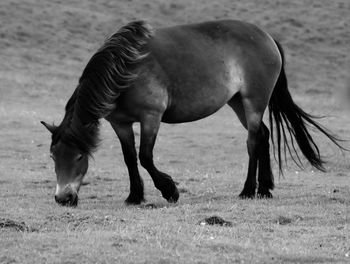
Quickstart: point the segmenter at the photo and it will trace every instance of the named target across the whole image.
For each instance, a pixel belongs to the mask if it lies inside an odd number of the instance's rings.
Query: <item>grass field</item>
[[[321,122],[342,138],[349,139],[349,110],[344,99],[344,90],[350,69],[349,57],[350,27],[349,15],[350,5],[349,0],[302,0],[192,1],[186,0],[168,1],[52,0],[2,0],[0,6],[0,263],[279,263],[350,263],[350,153],[340,151],[318,134],[314,134],[326,161],[327,173],[316,172],[307,163],[304,170],[297,169],[290,160],[283,177],[279,177],[276,162],[273,162],[276,181],[273,200],[239,200],[238,195],[243,185],[247,168],[246,133],[229,107],[206,119],[188,124],[161,126],[154,154],[157,165],[179,182],[180,198],[178,204],[168,204],[154,187],[149,175],[141,169],[144,180],[147,203],[140,206],[126,207],[123,202],[129,191],[128,177],[119,142],[108,123],[103,121],[101,129],[103,141],[91,164],[79,197],[78,208],[58,207],[53,198],[56,183],[53,164],[49,157],[50,136],[42,126],[40,120],[59,123],[63,117],[65,104],[75,88],[83,67],[105,38],[127,22],[136,19],[147,19],[154,27],[226,18],[246,20],[263,27],[282,43],[286,50],[287,72],[293,97],[302,108],[314,114],[327,116]],[[203,219],[211,216],[218,216],[231,222],[232,226],[200,224]]]

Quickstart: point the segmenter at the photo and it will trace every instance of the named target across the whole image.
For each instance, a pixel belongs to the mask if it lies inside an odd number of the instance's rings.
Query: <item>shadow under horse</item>
[[[129,23],[107,39],[97,52],[93,55],[83,72],[76,89],[66,105],[64,118],[59,127],[42,122],[52,134],[52,141],[50,151],[55,164],[57,179],[55,198],[57,202],[63,205],[77,205],[79,188],[87,171],[89,157],[98,146],[99,119],[104,118],[110,122],[120,141],[130,180],[130,193],[126,200],[127,204],[138,204],[144,201],[144,187],[139,172],[132,123],[140,122],[141,134],[139,156],[140,163],[148,171],[156,187],[169,202],[176,202],[180,196],[175,184],[171,177],[157,168],[153,160],[153,150],[159,128],[161,122],[172,123],[192,122],[211,115],[227,104],[233,109],[242,124],[248,131],[247,146],[249,157],[249,163],[246,182],[240,196],[242,198],[252,198],[256,196],[263,198],[271,198],[274,182],[270,164],[269,144],[270,132],[262,120],[264,112],[269,107],[271,136],[272,142],[276,146],[280,171],[282,167],[281,146],[296,154],[294,140],[306,158],[316,169],[324,170],[323,164],[318,147],[309,133],[306,125],[312,125],[340,147],[338,140],[315,121],[294,103],[288,90],[284,66],[284,57],[282,47],[271,36],[256,26],[245,22],[230,20],[223,20],[155,29],[142,21]],[[297,154],[294,160],[299,164],[300,160]],[[292,141],[288,143],[289,136]]]

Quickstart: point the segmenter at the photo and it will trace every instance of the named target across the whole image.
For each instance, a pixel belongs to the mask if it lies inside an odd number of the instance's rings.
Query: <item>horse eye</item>
[[[76,158],[77,161],[81,161],[83,157],[83,155],[82,154],[78,154]]]

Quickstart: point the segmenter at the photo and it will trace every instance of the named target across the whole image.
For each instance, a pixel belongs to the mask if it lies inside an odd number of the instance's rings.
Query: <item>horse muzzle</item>
[[[55,201],[59,204],[63,206],[70,206],[74,207],[77,206],[78,202],[78,192],[73,188],[69,185],[66,185],[64,189],[61,192],[59,186],[57,186],[56,191],[55,197]]]

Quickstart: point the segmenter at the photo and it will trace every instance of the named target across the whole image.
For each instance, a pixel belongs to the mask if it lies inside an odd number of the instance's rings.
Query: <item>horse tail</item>
[[[339,143],[340,139],[331,134],[328,130],[314,120],[316,117],[307,113],[294,103],[289,91],[284,66],[285,61],[284,52],[280,44],[276,41],[275,41],[282,58],[282,67],[271,97],[269,104],[269,110],[271,134],[271,138],[275,153],[275,147],[277,146],[278,161],[280,173],[282,173],[282,169],[281,146],[283,141],[284,156],[286,157],[287,150],[295,163],[300,167],[303,167],[302,163],[295,146],[295,140],[302,153],[312,166],[322,171],[325,171],[319,149],[309,132],[306,126],[311,125],[327,137],[340,148],[344,149]],[[277,143],[274,139],[274,133],[276,133]],[[287,142],[288,133],[290,138],[290,143]]]

